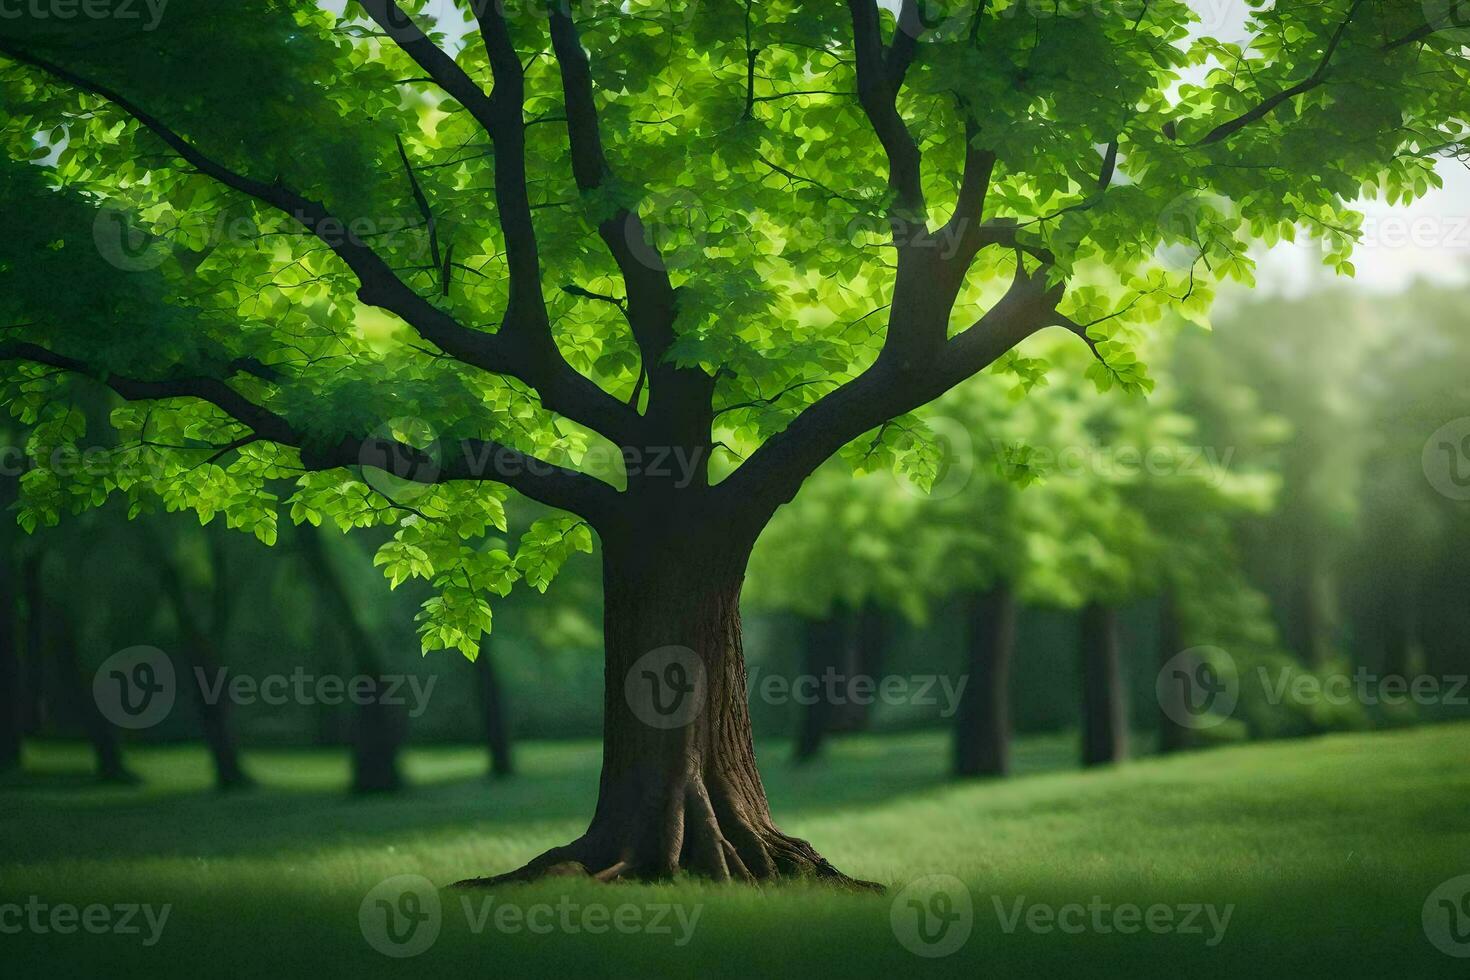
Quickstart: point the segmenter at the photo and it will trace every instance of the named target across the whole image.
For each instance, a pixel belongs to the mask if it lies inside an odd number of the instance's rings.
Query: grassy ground
[[[439,938],[418,957],[392,960],[369,945],[358,915],[370,890],[389,877],[420,874],[436,884],[516,866],[542,848],[574,837],[585,825],[595,789],[598,749],[586,744],[523,746],[520,778],[496,785],[480,779],[481,757],[471,750],[416,751],[408,762],[416,788],[393,799],[352,800],[339,793],[346,773],[337,753],[260,752],[247,760],[267,788],[223,799],[210,792],[203,756],[193,748],[138,750],[131,761],[148,782],[138,788],[97,788],[84,779],[85,755],[70,745],[31,746],[26,776],[0,785],[0,959],[9,975],[536,975],[1081,976],[1467,976],[1470,961],[1441,954],[1427,940],[1420,913],[1435,886],[1470,869],[1470,725],[1447,726],[1248,746],[1128,764],[1108,772],[1056,771],[1072,753],[1065,739],[1030,740],[1021,746],[1021,776],[1004,782],[946,782],[944,742],[936,735],[844,739],[824,765],[797,773],[774,744],[762,753],[777,818],[850,874],[891,883],[886,897],[795,886],[766,890],[688,882],[659,887],[556,882],[469,896],[468,917],[458,892],[428,892],[419,910],[441,899]],[[4,902],[172,905],[158,943],[144,947],[150,929],[141,915],[142,935],[8,932]],[[1167,906],[1176,927],[1200,904],[1188,931],[1120,933],[1153,905]],[[931,952],[963,935],[965,891],[972,907],[969,937],[948,957],[920,958],[901,939]],[[1027,919],[1071,904],[1085,909],[1060,912],[1071,932],[1027,928]],[[395,890],[367,901],[369,929],[384,943],[379,897],[409,913]],[[935,946],[914,938],[919,909],[929,912]],[[936,873],[964,882],[927,881],[908,893],[906,883]],[[636,920],[671,932],[631,932]]]

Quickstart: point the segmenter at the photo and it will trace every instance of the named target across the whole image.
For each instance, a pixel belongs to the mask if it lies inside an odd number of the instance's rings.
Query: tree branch
[[[1194,145],[1203,146],[1221,142],[1252,123],[1269,115],[1291,99],[1315,89],[1325,81],[1333,58],[1364,0],[1355,0],[1346,16],[1333,33],[1318,65],[1310,75],[1294,85],[1275,94],[1241,115],[1216,127]]]
[[[612,487],[591,476],[546,461],[492,440],[468,439],[458,441],[441,461],[410,445],[389,438],[348,436],[328,447],[315,444],[285,418],[243,396],[223,380],[211,377],[174,377],[155,381],[119,376],[29,342],[0,342],[0,361],[27,361],[82,376],[103,384],[125,400],[146,401],[187,398],[208,402],[251,431],[249,435],[233,441],[210,459],[214,461],[225,452],[259,440],[298,449],[305,469],[325,470],[366,465],[364,461],[392,461],[395,475],[418,482],[484,481],[502,483],[537,501],[599,521],[609,512],[618,494]]]
[[[945,343],[933,361],[913,367],[881,356],[869,369],[815,401],[781,432],[772,436],[713,491],[749,526],[759,528],[778,507],[793,498],[806,477],[841,447],[883,423],[921,407],[990,365],[1034,332],[1056,321],[1055,309],[1063,288],[1046,284],[1046,267],[1029,274],[1018,256],[1017,274],[1005,296],[971,326]]]
[[[655,244],[651,242],[638,214],[621,207],[600,223],[597,229],[624,279],[630,323],[647,367],[656,371],[662,357],[674,340],[673,325],[676,298],[668,272]],[[582,45],[576,25],[562,4],[551,6],[550,27],[554,53],[558,63],[566,107],[568,141],[574,178],[579,190],[585,194],[599,190],[612,175],[603,147],[588,56]]]
[[[494,335],[468,328],[418,294],[399,278],[389,265],[342,220],[318,202],[312,201],[276,181],[265,183],[235,171],[210,157],[159,119],[115,90],[0,40],[0,54],[38,69],[63,82],[108,101],[139,122],[183,159],[208,177],[284,213],[310,232],[346,263],[359,280],[358,300],[398,315],[426,340],[462,362],[489,372],[514,376],[536,389],[545,407],[618,441],[631,438],[638,428],[639,416],[588,379],[572,370],[556,349],[549,330],[526,332],[504,330]],[[517,316],[514,297],[505,319],[511,324]],[[535,297],[543,319],[545,315],[537,280]]]
[[[896,89],[887,64],[891,53],[886,52],[881,37],[879,12],[876,0],[848,0],[853,29],[859,101],[882,145],[889,160],[889,183],[899,213],[912,220],[916,216],[922,220],[924,201],[921,183],[920,151],[896,107]],[[900,55],[894,57],[896,67],[907,68],[907,61]]]

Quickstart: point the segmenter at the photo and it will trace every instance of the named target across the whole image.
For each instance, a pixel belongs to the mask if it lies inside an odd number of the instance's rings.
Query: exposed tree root
[[[600,810],[588,832],[572,843],[545,852],[518,869],[508,873],[456,882],[456,888],[486,888],[558,877],[583,877],[605,882],[626,881],[667,881],[685,874],[709,880],[759,884],[793,880],[813,880],[848,889],[883,891],[883,885],[852,878],[837,870],[806,841],[781,833],[764,814],[749,813],[737,804],[740,794],[717,791],[712,795],[700,779],[684,781],[680,791],[661,796],[664,802],[655,807],[645,802],[630,813],[655,819],[619,819]]]

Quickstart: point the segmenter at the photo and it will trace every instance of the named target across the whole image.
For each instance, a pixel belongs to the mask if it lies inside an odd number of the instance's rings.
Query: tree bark
[[[884,650],[888,639],[888,621],[884,612],[875,602],[864,602],[853,617],[850,640],[845,649],[847,654],[847,674],[849,679],[861,676],[875,679],[882,674]],[[848,698],[840,707],[831,730],[835,732],[854,732],[867,730],[872,716],[872,700]]]
[[[1113,607],[1093,601],[1083,609],[1080,622],[1083,699],[1082,729],[1083,733],[1083,765],[1092,766],[1120,762],[1126,754],[1127,733],[1121,674],[1117,614]]]
[[[505,708],[505,697],[500,678],[496,669],[490,642],[485,638],[480,643],[478,656],[473,666],[477,675],[481,715],[489,760],[488,774],[493,778],[505,778],[515,774],[509,723]]]
[[[229,699],[222,695],[210,700],[200,674],[211,675],[220,669],[222,662],[216,638],[225,625],[216,621],[214,630],[205,628],[190,603],[190,597],[173,558],[156,545],[150,545],[164,591],[173,609],[187,653],[185,658],[187,675],[181,683],[190,690],[200,722],[203,735],[213,763],[216,788],[223,791],[247,788],[255,784],[241,763],[231,721]],[[220,600],[217,594],[214,598],[217,621]]]
[[[1015,644],[1017,609],[1014,594],[1007,583],[1000,583],[986,593],[967,596],[965,602],[966,671],[969,677],[956,714],[954,737],[954,771],[957,776],[1004,776],[1009,772],[1011,734],[1009,682]]]
[[[488,886],[557,874],[589,875],[598,879],[666,879],[683,870],[715,880],[763,880],[799,875],[854,885],[804,841],[784,834],[774,824],[755,758],[747,700],[747,678],[742,647],[738,598],[749,546],[732,553],[728,538],[656,530],[632,539],[604,539],[605,645],[604,754],[597,806],[586,833],[570,844],[552,849],[510,874],[461,882],[462,886]]]
[[[833,727],[838,708],[829,697],[825,679],[829,671],[836,671],[847,656],[848,640],[844,617],[834,611],[819,619],[803,619],[803,646],[802,683],[795,686],[796,691],[813,696],[808,703],[799,704],[800,718],[793,759],[798,764],[811,761],[820,754],[826,736]]]
[[[383,703],[382,657],[377,638],[363,625],[345,583],[323,547],[319,530],[303,526],[300,538],[302,550],[323,597],[332,609],[350,650],[350,656],[358,671],[372,680],[372,687],[365,691],[354,713],[352,745],[352,792],[357,793],[392,792],[401,789],[403,782],[399,766],[399,755],[406,733],[406,718],[398,706]]]
[[[1173,699],[1171,704],[1161,703],[1158,717],[1160,753],[1166,754],[1191,748],[1194,741],[1194,732],[1174,719],[1187,716],[1184,703],[1185,690],[1181,685],[1170,682],[1157,686],[1161,696]],[[1176,656],[1185,650],[1182,626],[1179,616],[1177,598],[1172,589],[1166,589],[1161,597],[1159,607],[1158,664],[1161,671]]]
[[[40,617],[39,630],[46,648],[55,659],[60,684],[67,693],[74,714],[80,721],[94,752],[96,774],[101,781],[109,783],[135,784],[141,781],[126,765],[116,733],[108,720],[102,715],[93,696],[93,685],[82,669],[77,653],[74,630],[65,612],[45,602],[38,589],[37,599],[30,607],[32,614]]]
[[[24,679],[17,636],[15,579],[11,553],[0,555],[0,773],[20,769],[23,743]]]

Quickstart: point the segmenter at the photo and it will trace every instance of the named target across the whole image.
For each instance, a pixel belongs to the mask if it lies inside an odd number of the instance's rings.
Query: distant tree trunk
[[[1161,698],[1170,698],[1172,703],[1161,703],[1158,717],[1159,731],[1159,751],[1166,754],[1190,748],[1193,742],[1194,731],[1174,719],[1188,717],[1184,700],[1186,692],[1182,685],[1168,682],[1156,686]],[[1160,670],[1185,649],[1176,593],[1171,589],[1166,589],[1160,597],[1158,632],[1158,661]]]
[[[1315,669],[1324,665],[1331,656],[1331,584],[1319,558],[1319,546],[1310,529],[1304,529],[1299,532],[1296,572],[1291,581],[1285,632],[1290,646],[1306,666]]]
[[[856,677],[876,678],[881,675],[884,650],[888,637],[886,615],[876,603],[865,601],[852,618],[850,634],[841,651],[839,671],[847,685]],[[841,704],[835,705],[829,728],[830,732],[858,732],[867,730],[872,716],[872,698],[866,697],[859,699],[849,685],[847,695]]]
[[[37,586],[34,600],[28,604],[31,614],[38,617],[37,631],[46,650],[56,664],[59,682],[71,703],[72,713],[81,723],[94,752],[97,777],[104,782],[132,784],[140,781],[138,776],[127,768],[114,728],[102,714],[93,696],[93,685],[82,669],[77,653],[73,627],[65,612],[48,603]]]
[[[847,639],[843,615],[834,612],[821,618],[805,620],[803,624],[803,667],[797,684],[793,686],[793,694],[797,696],[801,714],[793,759],[799,764],[813,760],[819,755],[831,726],[835,707],[828,695],[826,680],[829,671],[834,671],[844,654]]]
[[[515,774],[508,719],[506,714],[504,693],[494,662],[493,653],[487,637],[481,641],[474,667],[477,674],[482,723],[489,757],[489,775],[495,778],[504,778]]]
[[[18,479],[8,475],[0,479],[0,773],[20,768],[25,725],[25,674],[22,661],[18,628],[19,584],[16,550],[18,532],[15,518],[7,511],[18,495]]]
[[[12,554],[8,550],[0,556],[0,773],[20,768],[23,742],[24,683],[16,615],[17,599],[16,578]]]
[[[1406,582],[1388,584],[1384,601],[1385,607],[1382,625],[1383,633],[1383,675],[1411,678],[1421,671],[1422,652],[1418,640],[1418,619],[1413,592]]]
[[[1003,776],[1009,772],[1011,733],[1009,681],[1015,646],[1017,606],[1014,594],[1008,583],[1000,583],[984,594],[970,594],[965,597],[965,671],[968,677],[955,718],[953,759],[954,774],[958,776]]]
[[[382,675],[383,660],[377,639],[364,626],[343,580],[326,553],[318,530],[304,526],[299,536],[303,553],[325,600],[333,610],[336,623],[340,626],[357,670],[371,680],[370,688],[360,691],[354,717],[352,744],[353,791],[359,793],[397,791],[403,784],[399,766],[399,755],[406,731],[406,721],[400,705],[384,704],[385,682]]]
[[[1127,737],[1121,674],[1117,613],[1113,607],[1093,601],[1084,608],[1080,617],[1083,700],[1083,765],[1091,766],[1117,762],[1125,757]]]
[[[216,788],[225,791],[251,787],[254,783],[241,764],[230,718],[229,700],[222,694],[211,701],[206,692],[206,684],[201,682],[201,673],[211,678],[223,665],[215,635],[224,629],[225,623],[216,622],[214,631],[205,628],[191,605],[189,596],[174,560],[150,542],[160,581],[174,611],[186,647],[185,664],[187,675],[181,683],[191,691],[200,720],[202,730],[214,767]],[[219,599],[215,596],[215,610],[218,617]]]

